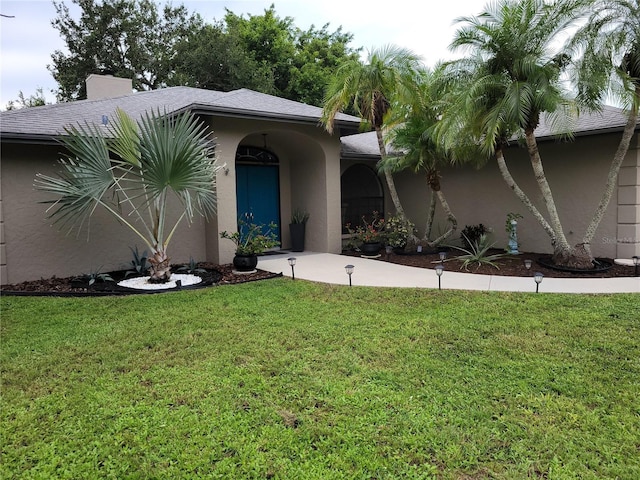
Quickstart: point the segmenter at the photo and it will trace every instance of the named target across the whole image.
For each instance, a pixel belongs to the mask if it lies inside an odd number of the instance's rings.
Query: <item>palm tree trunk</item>
[[[535,219],[539,222],[545,231],[551,238],[553,244],[555,244],[555,232],[543,216],[531,201],[526,194],[518,185],[513,178],[505,161],[502,149],[498,148],[495,153],[498,166],[504,180],[517,197],[533,215]]]
[[[431,248],[436,246],[451,236],[457,229],[457,218],[453,214],[445,197],[441,190],[437,190],[435,193],[446,215],[447,219],[450,223],[449,229],[440,236],[432,241],[428,242],[428,244]]]
[[[396,212],[403,220],[408,220],[400,201],[395,185],[391,171],[388,167],[383,167],[384,174],[391,198],[395,208]],[[382,161],[388,156],[387,155],[381,128],[376,127],[375,130]],[[418,244],[420,239],[412,232],[410,232],[408,242],[412,244]]]
[[[435,191],[431,190],[430,193],[430,201],[429,208],[426,220],[424,232],[423,241],[428,242],[431,235],[435,215],[436,203],[436,198]]]
[[[151,265],[150,270],[150,276],[149,283],[166,283],[170,280],[171,274],[170,259],[167,255],[165,249],[158,249],[148,260]]]
[[[550,225],[554,233],[555,244],[553,244],[554,250],[552,260],[555,265],[578,269],[589,269],[593,267],[593,258],[587,250],[581,244],[571,248],[566,238],[557,210],[551,189],[548,183],[543,167],[533,129],[526,129],[525,134],[530,160],[538,186],[541,192],[549,215]]]
[[[385,177],[392,201],[394,205],[397,214],[406,220],[406,217],[397,192],[391,171],[388,167],[383,167]],[[375,130],[381,157],[384,160],[387,156],[386,149],[383,138],[382,131],[378,126]]]
[[[591,254],[591,242],[600,223],[609,204],[615,189],[620,169],[628,150],[636,125],[638,114],[637,110],[632,108],[629,114],[622,138],[615,153],[608,175],[606,184],[601,199],[585,232],[581,245]],[[640,84],[635,89],[636,93],[636,97],[640,98]]]
[[[539,153],[533,129],[526,129],[525,136],[530,159],[534,174],[543,198],[549,217],[549,223],[555,234],[555,243],[554,248],[559,248],[567,251],[570,247],[563,230],[559,217],[551,189],[547,180]]]

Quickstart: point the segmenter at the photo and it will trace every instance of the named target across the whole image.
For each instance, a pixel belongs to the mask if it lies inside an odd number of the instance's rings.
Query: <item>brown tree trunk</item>
[[[428,242],[431,235],[435,215],[436,203],[436,197],[435,192],[431,189],[430,196],[430,201],[429,206],[424,232],[423,241]]]
[[[170,259],[162,249],[154,253],[148,260],[151,265],[150,270],[150,276],[149,283],[167,283],[170,279],[171,276]]]
[[[446,215],[447,219],[450,223],[449,229],[437,238],[427,243],[431,248],[436,246],[451,236],[457,229],[457,218],[453,214],[444,195],[441,190],[435,191],[435,193],[442,206],[443,210]]]
[[[552,257],[552,262],[556,265],[572,269],[587,270],[594,268],[593,258],[591,254],[590,249],[586,248],[584,244],[579,244],[574,247],[569,247],[568,249],[556,248],[554,249],[554,253]]]
[[[432,210],[436,208],[433,199],[434,194],[439,201],[450,224],[449,228],[437,238],[433,240],[429,240],[434,216],[431,210],[429,216],[430,222],[426,230],[424,239],[429,247],[434,247],[436,246],[451,236],[457,229],[457,218],[453,214],[445,197],[441,190],[440,175],[436,169],[427,170],[426,179],[432,194],[432,201],[431,206]]]

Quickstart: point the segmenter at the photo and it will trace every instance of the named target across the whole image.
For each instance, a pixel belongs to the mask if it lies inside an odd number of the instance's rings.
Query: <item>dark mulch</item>
[[[541,272],[545,277],[562,278],[600,278],[629,277],[634,276],[634,267],[615,265],[612,259],[598,259],[604,264],[611,265],[611,268],[600,271],[569,272],[556,270],[544,265],[544,259],[549,260],[548,255],[528,252],[524,252],[517,255],[508,255],[495,261],[498,268],[490,265],[470,265],[467,270],[461,268],[462,262],[454,258],[460,255],[456,250],[450,250],[447,254],[447,259],[444,264],[446,270],[481,274],[511,276],[532,276],[534,272]],[[383,251],[377,260],[423,268],[433,268],[440,261],[437,253],[405,254],[392,253],[388,255]],[[524,265],[524,259],[533,260],[531,270],[527,271]],[[347,251],[342,254],[353,256],[360,256],[361,252]],[[488,253],[505,253],[499,249]]]
[[[125,271],[108,272],[114,281],[97,281],[90,286],[87,281],[78,281],[75,277],[43,279],[2,286],[0,289],[3,295],[83,296],[123,295],[165,293],[169,291],[175,291],[180,289],[150,290],[144,290],[121,287],[116,284],[125,277]],[[209,263],[200,263],[197,267],[206,271],[197,273],[204,280],[199,284],[182,288],[183,290],[196,289],[219,285],[243,283],[277,277],[282,275],[259,270],[254,273],[246,274],[234,274],[232,264],[220,265]],[[178,266],[174,266],[174,271]]]
[[[451,249],[444,264],[447,270],[484,274],[514,276],[531,276],[535,272],[541,272],[545,277],[566,278],[606,278],[634,276],[634,267],[615,265],[611,259],[600,259],[604,262],[611,264],[611,268],[600,271],[574,273],[556,270],[539,263],[546,256],[541,254],[526,252],[516,255],[506,256],[496,261],[498,269],[490,265],[470,266],[467,270],[461,269],[462,262],[455,259],[457,252]],[[3,295],[82,296],[149,294],[178,290],[156,290],[150,291],[131,289],[118,286],[117,282],[124,278],[124,271],[110,272],[115,281],[104,282],[98,281],[90,286],[85,282],[80,284],[71,277],[65,278],[50,278],[2,286],[0,290]],[[203,283],[182,289],[196,289],[219,285],[237,284],[278,277],[282,275],[259,270],[251,274],[234,274],[232,264],[220,265],[209,263],[200,263],[197,267],[205,269],[206,273],[198,275],[203,276]],[[377,260],[423,268],[432,268],[440,261],[437,253],[406,254],[391,253],[387,255],[384,251]],[[528,272],[524,265],[524,259],[531,259],[534,264]],[[346,250],[343,254],[349,256],[361,256],[360,252]],[[502,253],[498,250],[489,253]]]

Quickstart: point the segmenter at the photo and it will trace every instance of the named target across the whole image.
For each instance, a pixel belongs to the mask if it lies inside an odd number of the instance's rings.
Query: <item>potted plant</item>
[[[242,272],[246,272],[254,270],[258,264],[257,255],[262,253],[266,250],[278,246],[280,243],[275,232],[277,225],[272,222],[267,225],[253,223],[251,214],[246,214],[238,220],[238,231],[231,233],[224,231],[220,233],[220,237],[226,239],[233,241],[236,245],[236,250],[233,264],[236,270]]]
[[[365,256],[374,256],[378,254],[384,243],[386,238],[385,231],[385,220],[379,216],[379,212],[373,211],[370,221],[363,215],[361,225],[356,226],[354,230],[350,224],[346,225],[347,230],[352,237],[352,241],[355,241],[356,245]]]
[[[291,239],[291,250],[294,252],[299,252],[304,251],[306,223],[309,217],[309,213],[300,209],[295,209],[292,214],[291,218],[291,222],[289,226]]]

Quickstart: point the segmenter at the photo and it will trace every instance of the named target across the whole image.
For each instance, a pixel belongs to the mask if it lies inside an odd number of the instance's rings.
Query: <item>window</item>
[[[373,169],[366,165],[362,164],[355,164],[346,169],[341,178],[342,229],[343,233],[348,233],[345,224],[359,225],[363,216],[370,217],[373,211],[378,211],[384,218],[384,194],[382,186],[378,176]]]

